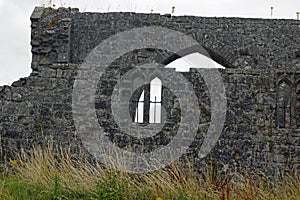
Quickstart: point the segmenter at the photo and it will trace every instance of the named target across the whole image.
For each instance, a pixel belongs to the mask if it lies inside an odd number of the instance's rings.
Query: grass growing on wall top
[[[162,170],[150,173],[137,175],[130,174],[123,172],[107,169],[97,164],[93,165],[83,159],[72,159],[67,152],[61,150],[59,156],[60,163],[57,162],[53,154],[52,144],[47,149],[43,150],[35,146],[30,154],[22,153],[17,160],[12,160],[7,164],[4,171],[1,175],[0,192],[0,199],[97,199],[106,200],[119,199],[130,200],[134,199],[149,200],[156,199],[161,200],[220,199],[300,199],[300,175],[296,173],[286,177],[281,181],[270,181],[264,178],[254,181],[250,175],[229,174],[228,177],[216,177],[212,176],[209,167],[204,178],[195,174],[192,168],[183,168],[178,164],[174,164]]]

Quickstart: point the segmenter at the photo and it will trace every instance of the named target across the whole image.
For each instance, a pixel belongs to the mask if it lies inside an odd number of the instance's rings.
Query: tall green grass
[[[159,199],[168,200],[228,199],[300,199],[300,176],[298,173],[292,174],[279,181],[271,181],[266,178],[262,178],[254,181],[250,175],[241,175],[234,172],[226,177],[216,177],[210,174],[208,169],[205,178],[196,174],[193,167],[183,167],[179,164],[173,164],[161,170],[145,174],[130,174],[120,171],[115,171],[104,167],[99,164],[92,164],[88,162],[83,158],[71,158],[68,152],[61,150],[54,157],[52,144],[44,149],[36,147],[28,154],[24,152],[19,155],[17,159],[6,164],[5,168],[0,177],[0,199],[73,199],[130,200],[136,199],[145,200]]]

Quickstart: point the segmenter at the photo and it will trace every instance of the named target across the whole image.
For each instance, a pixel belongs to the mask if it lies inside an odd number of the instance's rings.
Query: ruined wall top
[[[75,64],[83,62],[89,52],[94,48],[102,41],[119,32],[146,26],[159,26],[182,32],[190,36],[201,44],[207,51],[211,52],[212,58],[221,64],[231,68],[250,69],[262,69],[277,68],[290,70],[299,69],[300,51],[299,45],[300,41],[300,20],[275,19],[222,18],[210,17],[180,16],[153,14],[127,13],[80,13],[78,9],[64,8],[54,9],[36,7],[31,17],[32,25],[32,41],[33,65],[44,65],[56,63],[70,63]]]

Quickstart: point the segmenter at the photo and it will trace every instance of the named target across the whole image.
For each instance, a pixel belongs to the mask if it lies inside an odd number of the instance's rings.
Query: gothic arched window
[[[162,112],[162,98],[163,100],[162,93],[162,82],[157,76],[150,81],[150,85],[144,86],[135,97],[132,102],[134,105],[133,112],[131,112],[131,116],[135,123],[162,123],[162,115],[165,115]],[[198,52],[195,52],[179,58],[171,62],[164,67],[167,68],[174,68],[176,72],[189,72],[191,68],[208,68],[206,69],[217,68],[224,69],[225,67],[208,57]]]
[[[287,128],[291,126],[291,103],[292,99],[291,97],[292,93],[292,89],[291,84],[289,81],[285,80],[281,82],[280,82],[279,86],[278,97],[278,118],[277,116],[278,124],[279,128]]]
[[[156,77],[150,83],[150,98],[146,100],[145,94],[145,90],[143,90],[140,97],[139,98],[139,102],[138,100],[137,105],[135,113],[134,122],[139,123],[148,123],[147,118],[149,121],[149,123],[161,123],[161,112],[162,104],[161,106],[162,98],[162,83],[160,79]],[[145,109],[149,108],[149,112],[145,110]],[[149,115],[150,116],[145,116],[145,115]]]
[[[296,85],[296,124],[299,129],[300,126],[300,81],[298,81]]]

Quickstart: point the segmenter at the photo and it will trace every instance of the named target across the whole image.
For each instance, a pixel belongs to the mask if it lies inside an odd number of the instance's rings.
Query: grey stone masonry
[[[197,70],[191,68],[189,72],[180,72],[191,84],[198,99],[200,112],[198,133],[186,154],[193,156],[200,170],[203,163],[214,163],[234,169],[257,171],[272,174],[280,170],[287,171],[296,168],[300,169],[300,20],[229,18],[218,18],[187,16],[177,16],[154,14],[126,13],[82,13],[72,8],[44,8],[36,7],[31,17],[32,74],[28,77],[22,78],[11,85],[0,87],[0,115],[1,161],[14,158],[21,148],[28,150],[35,144],[46,145],[51,139],[55,144],[70,149],[76,157],[81,150],[93,159],[78,137],[74,122],[72,108],[72,91],[77,74],[84,72],[80,67],[90,52],[103,41],[113,35],[130,29],[148,26],[159,26],[181,32],[193,38],[205,49],[213,60],[226,68],[219,70],[225,84],[227,106],[226,119],[221,136],[210,154],[202,160],[197,156],[210,122],[211,112],[211,104],[208,90],[203,79]],[[120,131],[111,114],[111,96],[115,85],[122,76],[137,65],[155,62],[166,65],[178,58],[171,53],[158,49],[139,49],[121,56],[111,64],[99,81],[95,97],[95,107],[99,124],[104,127],[110,140],[120,147],[130,151],[147,152],[168,144],[176,135],[180,121],[181,111],[175,95],[167,88],[163,87],[163,98],[161,104],[166,110],[166,122],[161,131],[154,136],[138,139]],[[142,91],[149,96],[149,84],[134,92],[132,99],[138,99]],[[130,114],[133,121],[138,102],[131,101],[130,106]],[[196,49],[189,49],[186,54],[194,53]],[[149,114],[144,113],[148,121]],[[145,103],[146,109],[150,105]]]

